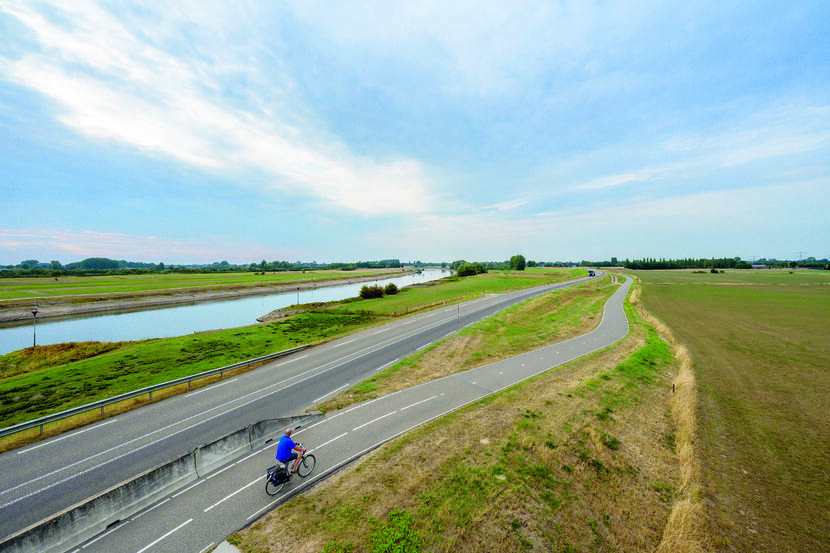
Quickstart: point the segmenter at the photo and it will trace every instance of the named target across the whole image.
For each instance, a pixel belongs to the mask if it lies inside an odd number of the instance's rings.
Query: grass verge
[[[389,443],[363,458],[359,463],[229,538],[244,553],[261,553],[277,551],[319,552],[446,551],[652,551],[658,546],[680,485],[675,462],[674,428],[668,406],[673,362],[671,348],[633,313],[634,323],[628,338],[604,350],[555,369],[441,418]]]

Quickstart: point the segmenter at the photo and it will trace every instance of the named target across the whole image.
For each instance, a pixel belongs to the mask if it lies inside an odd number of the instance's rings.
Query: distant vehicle
[[[596,274],[594,270],[588,270],[588,275],[589,277],[593,277],[597,275]]]

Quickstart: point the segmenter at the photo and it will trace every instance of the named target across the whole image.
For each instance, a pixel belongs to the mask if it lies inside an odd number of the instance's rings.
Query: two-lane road
[[[586,278],[488,297],[432,311],[362,331],[330,343],[307,350],[212,386],[160,402],[77,431],[18,450],[0,455],[0,536],[5,537],[133,476],[256,421],[298,414],[325,398],[372,375],[377,371],[465,326],[533,296],[588,280]]]
[[[616,342],[628,333],[628,324],[622,306],[630,281],[618,289],[606,305],[600,325],[588,334],[475,369],[458,373],[359,404],[330,415],[295,433],[295,438],[312,448],[319,461],[315,472],[305,481],[295,477],[276,498],[265,495],[264,469],[273,464],[275,444],[263,444],[248,456],[229,464],[78,547],[75,553],[167,553],[200,553],[208,550],[234,531],[251,523],[294,494],[306,489],[327,475],[385,442],[414,428],[528,378]]]

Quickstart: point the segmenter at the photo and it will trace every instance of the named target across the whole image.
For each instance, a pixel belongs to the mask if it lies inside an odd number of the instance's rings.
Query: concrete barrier
[[[265,445],[271,440],[278,439],[286,429],[290,427],[295,429],[295,431],[311,424],[324,416],[321,412],[316,411],[309,413],[296,416],[273,419],[267,419],[256,423],[248,427],[252,449],[257,449]]]
[[[197,479],[193,453],[191,452],[173,461],[150,470],[132,479],[117,485],[92,498],[71,507],[12,536],[0,544],[0,553],[61,553],[106,530],[108,526],[148,506],[177,489]]]
[[[194,451],[195,455],[195,468],[197,475],[201,477],[208,473],[251,450],[251,444],[248,427],[246,427],[223,437],[211,443],[199,447]]]
[[[90,499],[86,500],[11,536],[0,544],[0,553],[62,553],[99,534],[118,521],[123,520],[190,483],[252,450],[265,446],[269,441],[277,438],[289,427],[300,429],[323,417],[322,413],[315,412],[301,415],[260,421],[200,447],[189,453],[115,486]]]

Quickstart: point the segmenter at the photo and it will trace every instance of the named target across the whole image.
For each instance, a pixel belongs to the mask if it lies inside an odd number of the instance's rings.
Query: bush
[[[386,286],[384,291],[386,295],[393,295],[397,294],[399,290],[397,286],[394,283],[390,283]]]
[[[368,286],[364,285],[360,291],[360,297],[364,299],[379,298],[384,296],[384,290],[381,286],[377,285]]]

